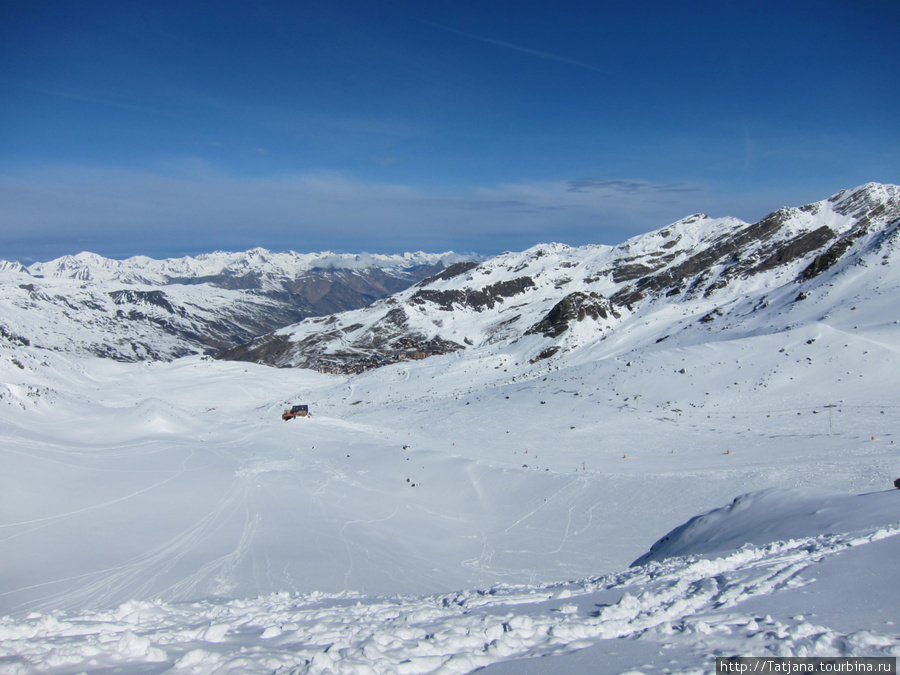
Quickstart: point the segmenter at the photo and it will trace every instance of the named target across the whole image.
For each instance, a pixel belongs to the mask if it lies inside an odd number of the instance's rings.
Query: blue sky
[[[900,3],[889,1],[620,2],[399,0],[295,2],[216,0],[99,1],[3,0],[0,14],[0,259],[28,262],[86,250],[117,258],[140,254],[165,257],[262,246],[275,250],[396,252],[410,250],[498,253],[547,242],[615,244],[698,211],[753,221],[784,205],[801,205],[869,181],[900,183]]]

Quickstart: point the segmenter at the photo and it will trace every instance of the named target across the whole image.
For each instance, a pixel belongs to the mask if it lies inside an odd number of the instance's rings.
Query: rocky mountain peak
[[[698,213],[614,247],[592,246],[573,248],[563,244],[543,244],[519,253],[505,253],[483,262],[454,265],[406,290],[363,309],[330,317],[324,325],[311,319],[223,354],[224,358],[255,360],[272,365],[317,368],[326,362],[328,372],[355,372],[398,360],[398,350],[389,347],[401,338],[420,345],[432,340],[442,346],[433,354],[455,349],[494,348],[515,343],[524,360],[538,361],[607,339],[657,312],[675,312],[694,319],[687,324],[706,330],[727,325],[731,317],[725,307],[765,307],[776,290],[793,303],[798,293],[791,286],[814,283],[823,272],[838,273],[847,257],[874,255],[875,235],[890,229],[900,208],[900,188],[872,183],[807,206],[780,208],[754,224],[731,218],[714,218]]]

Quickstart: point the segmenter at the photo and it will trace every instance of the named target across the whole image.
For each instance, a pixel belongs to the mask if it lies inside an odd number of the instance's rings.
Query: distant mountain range
[[[616,246],[588,246],[573,248],[560,244],[540,245],[520,253],[507,253],[482,262],[460,261],[400,292],[353,311],[308,319],[222,352],[219,358],[254,361],[280,367],[304,367],[329,372],[353,373],[397,361],[490,346],[534,363],[576,353],[580,348],[605,343],[604,354],[623,348],[636,349],[670,339],[690,346],[717,339],[716,331],[770,332],[784,329],[792,321],[823,321],[831,311],[853,311],[833,306],[828,289],[838,282],[875,293],[887,276],[890,254],[897,250],[900,219],[900,187],[871,183],[798,208],[783,208],[750,225],[735,218],[712,218],[699,213]]]
[[[87,252],[25,267],[21,263],[0,261],[0,343],[26,345],[79,354],[90,354],[122,360],[167,360],[194,353],[215,353],[305,318],[363,307],[444,269],[446,265],[472,258],[451,253],[433,254],[374,255],[274,253],[260,248],[241,253],[213,253],[194,257],[160,260],[143,257],[114,260]]]
[[[283,367],[300,367],[338,373],[353,373],[399,361],[480,348],[509,351],[518,361],[553,363],[555,359],[600,345],[602,354],[643,348],[667,340],[689,346],[744,333],[778,331],[797,323],[823,321],[836,312],[853,311],[828,298],[875,297],[896,285],[889,264],[899,242],[900,186],[871,183],[801,207],[779,209],[755,223],[696,214],[616,246],[547,244],[482,260],[453,253],[386,256],[372,255],[275,253],[261,249],[165,260],[137,257],[119,261],[88,253],[25,266],[15,262],[0,262],[0,345],[23,345],[123,360],[167,360],[198,353]],[[836,283],[846,285],[845,293],[830,292]]]

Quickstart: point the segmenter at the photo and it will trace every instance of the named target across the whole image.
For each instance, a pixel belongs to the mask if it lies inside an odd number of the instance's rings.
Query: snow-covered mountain
[[[396,256],[374,255],[274,253],[259,248],[243,253],[215,253],[177,259],[156,260],[142,256],[116,261],[87,252],[25,267],[18,263],[0,262],[0,340],[12,344],[28,344],[69,353],[95,354],[121,360],[165,360],[194,353],[219,351],[304,318],[362,307],[377,299],[392,294],[464,257],[451,253],[439,254],[411,253]]]
[[[454,266],[371,307],[304,322],[282,332],[283,365],[298,364],[301,341],[340,365],[381,353],[349,375],[189,356],[165,362],[131,363],[43,349],[16,339],[6,306],[0,316],[9,334],[0,346],[0,671],[14,673],[292,673],[572,673],[713,674],[716,656],[900,656],[900,587],[896,582],[900,540],[900,402],[900,268],[897,264],[897,187],[869,185],[801,209],[785,209],[754,225],[694,217],[614,248],[545,246],[474,265]],[[280,412],[291,403],[308,403],[311,417],[284,422]]]
[[[822,321],[833,310],[834,283],[880,285],[883,271],[897,256],[900,219],[900,187],[873,183],[841,192],[825,200],[797,208],[782,208],[752,225],[733,218],[711,218],[699,213],[615,247],[589,246],[574,248],[559,244],[541,245],[520,253],[507,253],[480,263],[460,262],[404,291],[356,311],[305,320],[223,353],[222,358],[250,360],[277,366],[298,366],[330,371],[355,372],[401,359],[511,343],[518,359],[534,362],[552,359],[604,341],[610,349],[638,349],[670,338],[683,345],[707,343],[718,331],[775,331],[795,321]]]

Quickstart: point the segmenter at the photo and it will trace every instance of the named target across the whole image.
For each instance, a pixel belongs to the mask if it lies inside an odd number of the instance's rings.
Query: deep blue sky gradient
[[[254,2],[248,1],[5,0],[0,12],[0,259],[28,261],[88,250],[115,257],[143,254],[159,257],[251,248],[388,252],[453,250],[490,254],[549,241],[614,244],[698,211],[752,221],[783,205],[800,205],[869,181],[900,183],[900,3],[883,1],[747,2],[402,1]]]

